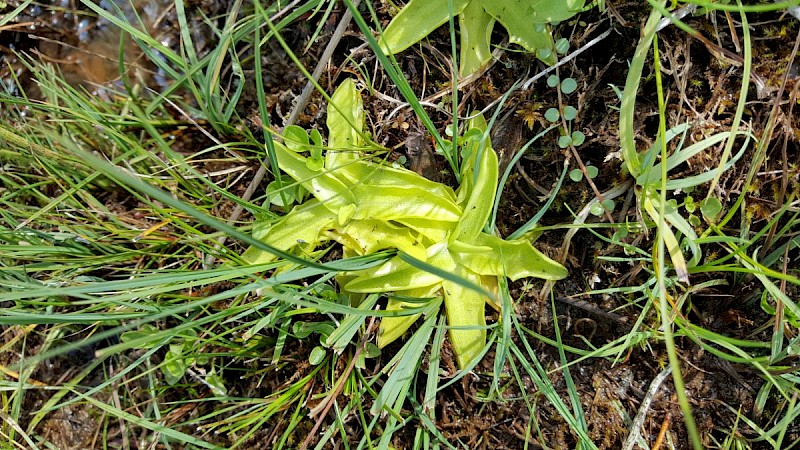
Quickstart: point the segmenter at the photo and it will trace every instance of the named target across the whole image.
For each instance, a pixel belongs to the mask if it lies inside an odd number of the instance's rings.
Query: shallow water
[[[0,43],[6,43],[5,49],[0,44],[2,69],[0,75],[7,92],[19,96],[20,87],[27,92],[30,86],[26,81],[26,69],[15,53],[21,52],[35,59],[52,63],[62,72],[66,81],[74,86],[79,86],[96,95],[108,96],[108,89],[121,89],[123,75],[133,83],[143,85],[156,90],[164,89],[170,81],[151,63],[144,58],[141,49],[130,36],[123,36],[119,28],[103,17],[99,17],[91,10],[70,0],[57,0],[28,8],[0,32]],[[115,16],[124,18],[130,23],[139,24],[135,27],[146,32],[168,47],[178,42],[177,22],[174,18],[174,2],[167,0],[135,0],[131,2],[102,0],[99,6]],[[120,50],[121,46],[124,71],[120,71]],[[11,10],[16,5],[9,3]]]

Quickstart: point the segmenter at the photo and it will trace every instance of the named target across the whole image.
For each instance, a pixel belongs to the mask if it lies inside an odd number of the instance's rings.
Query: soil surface
[[[579,89],[562,97],[542,79],[511,94],[502,107],[491,136],[504,170],[518,150],[546,126],[545,111],[561,103],[573,105],[579,112],[573,126],[588,137],[575,153],[560,149],[552,131],[534,144],[513,168],[501,201],[498,228],[502,236],[513,232],[543,207],[568,158],[571,168],[581,164],[597,166],[596,189],[602,193],[628,182],[619,153],[618,116],[619,98],[644,18],[640,2],[609,1],[605,13],[592,9],[555,28],[575,51],[610,30],[598,43],[557,69],[558,76],[575,78]],[[642,306],[634,298],[617,294],[580,295],[591,290],[641,285],[651,278],[646,266],[615,262],[608,257],[625,256],[623,250],[604,241],[614,230],[604,228],[576,233],[566,254],[560,252],[566,229],[545,232],[535,245],[569,267],[570,277],[554,285],[555,309],[541,292],[541,280],[511,285],[520,321],[529,330],[555,340],[554,312],[563,344],[586,351],[623,337],[639,319],[641,332],[659,328],[657,314],[651,309],[641,318]],[[743,54],[738,18],[720,13],[685,17],[686,23],[702,33],[710,45],[670,25],[658,34],[669,124],[693,123],[686,146],[729,128],[743,79],[736,58]],[[592,439],[600,449],[620,449],[629,432],[623,418],[636,416],[645,399],[650,400],[641,436],[652,448],[688,448],[688,440],[670,376],[650,395],[650,385],[667,366],[665,347],[651,343],[611,359],[585,358],[569,366]],[[508,382],[497,398],[489,400],[494,359],[491,353],[469,376],[439,392],[436,405],[437,430],[453,444],[472,449],[575,448],[576,437],[551,403],[536,396],[535,385],[523,391],[516,382]],[[799,22],[786,14],[768,13],[751,16],[754,62],[744,121],[761,137],[781,91],[780,112],[757,191],[746,194],[754,230],[761,229],[780,206],[781,176],[787,154],[796,181],[800,115],[794,112],[800,87],[799,63],[790,63]],[[0,79],[26,78],[26,69],[14,52],[22,52],[57,65],[69,82],[104,96],[103,86],[119,83],[118,32],[77,3],[65,1],[32,5],[0,31]],[[392,151],[391,158],[436,181],[453,182],[444,158],[434,153],[431,141],[409,107],[402,107],[401,94],[381,69],[357,27],[351,24],[319,81],[329,93],[345,77],[359,80],[374,140]],[[709,447],[716,447],[735,429],[744,442],[758,436],[738,415],[767,428],[776,400],[769,398],[762,410],[755,403],[763,381],[759,375],[718,358],[683,337],[677,342],[686,388],[697,424]],[[731,337],[769,342],[773,318],[761,308],[762,287],[750,278],[730,275],[720,284],[693,292],[686,317],[710,330]],[[428,111],[440,131],[450,122],[449,79],[449,32],[441,28],[430,35],[428,43],[399,54],[397,60],[418,96],[438,106]],[[257,360],[224,364],[228,396],[263,399],[316,369],[307,362],[313,345],[291,340],[284,350],[284,364],[263,377]],[[517,80],[524,80],[548,68],[531,55],[508,47],[486,72],[460,89],[461,116],[494,104]],[[103,412],[88,403],[76,403],[47,414],[38,431],[60,448],[102,448],[96,437]],[[283,124],[307,80],[275,43],[265,57],[265,87],[273,126]],[[338,3],[312,42],[318,19],[295,22],[283,35],[310,71],[321,55],[344,11]],[[57,384],[89,368],[88,387],[107,376],[107,365],[91,368],[95,348],[88,348],[44,363],[30,378],[47,385]],[[653,63],[646,63],[637,104],[635,128],[638,148],[649,148],[658,131],[658,109]],[[542,225],[568,224],[595,194],[590,183],[565,180]],[[181,43],[173,4],[153,0],[122,12],[139,11],[148,30],[176,50]],[[141,51],[131,42],[125,45],[125,68],[156,92],[164,88],[163,74],[142,58]],[[294,411],[285,411],[264,424],[241,448],[267,448],[284,430]],[[550,345],[534,340],[536,354],[569,405],[558,352]],[[735,165],[721,180],[716,192],[728,207],[737,197],[750,165],[746,162]],[[677,178],[697,174],[718,166],[722,147],[698,155],[672,172]],[[227,2],[190,1],[189,16],[201,31],[203,18],[222,21]],[[324,131],[325,100],[315,92],[295,124]],[[638,223],[642,218],[630,188],[616,202],[610,217],[616,223]],[[258,115],[254,88],[248,85],[237,112],[255,132],[264,121]],[[171,410],[164,423],[170,426],[207,414],[212,402],[198,403]],[[165,390],[164,402],[203,398],[210,393],[200,385]],[[222,446],[232,445],[237,433],[205,433],[194,425],[181,430]],[[179,152],[209,145],[202,133],[185,132],[177,142]],[[24,416],[30,417],[43,407],[52,394],[44,389],[27,397]],[[302,443],[317,421],[306,413],[288,442]],[[110,195],[108,207],[134,214],[140,204]],[[405,427],[392,442],[396,449],[411,448],[415,428]],[[217,45],[217,36],[195,32],[200,55]],[[627,241],[650,251],[652,236],[632,235]],[[118,370],[142,355],[139,351],[113,358]],[[3,345],[21,345],[11,326],[1,334]],[[357,419],[344,418],[356,444],[361,436]],[[455,372],[455,361],[447,347],[443,365],[449,377]],[[538,403],[531,418],[522,401],[523,393]],[[13,352],[2,352],[0,365],[8,367],[17,362]],[[390,17],[388,4],[375,5],[385,27]],[[791,425],[785,443],[800,439],[800,425]],[[376,370],[394,354],[391,346],[374,363]],[[89,332],[74,327],[68,341],[77,342]],[[120,448],[124,434],[121,429],[108,435],[121,437],[104,445]],[[711,278],[696,273],[691,282],[696,287]],[[235,206],[232,202],[217,212],[226,219]],[[129,401],[146,397],[131,385]],[[499,45],[505,37],[499,26],[493,41]],[[37,342],[28,342],[26,354],[36,354]],[[27,85],[27,95],[37,97],[36,86]],[[6,13],[18,5],[12,0],[0,12]],[[749,442],[749,448],[767,448],[765,443]],[[602,214],[587,221],[609,223]],[[703,186],[691,195],[704,198]],[[347,448],[341,441],[326,448]],[[232,142],[237,135],[215,137]],[[251,159],[253,174],[261,162]],[[124,442],[133,449],[140,443]]]

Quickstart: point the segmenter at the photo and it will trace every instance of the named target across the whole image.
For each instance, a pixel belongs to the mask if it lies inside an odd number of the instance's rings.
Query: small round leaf
[[[701,211],[704,217],[708,220],[713,222],[718,217],[722,210],[722,205],[719,199],[714,197],[710,197],[701,201]]]
[[[563,115],[565,120],[570,121],[575,119],[577,115],[577,109],[572,106],[568,105],[564,107],[564,110]]]
[[[691,195],[687,195],[684,202],[684,207],[688,213],[694,213],[697,207],[697,205],[694,201],[694,199]]]
[[[548,121],[553,123],[558,122],[560,116],[559,111],[555,108],[550,108],[545,112],[544,116]]]
[[[536,55],[540,60],[546,60],[552,57],[552,50],[548,48],[541,48],[537,50]]]
[[[325,358],[327,353],[325,349],[321,346],[315,346],[312,350],[309,356],[309,363],[316,366],[323,362]]]
[[[572,142],[572,138],[569,136],[563,136],[559,137],[558,142],[559,147],[563,149],[569,147]]]
[[[561,81],[561,89],[562,93],[566,94],[570,94],[576,90],[577,88],[577,82],[575,79],[571,78],[567,78]]]
[[[583,144],[586,136],[582,132],[578,131],[574,131],[571,136],[573,143],[575,146],[579,146]]]
[[[565,38],[561,38],[556,41],[555,46],[556,52],[560,54],[566,54],[569,49],[569,41]]]
[[[616,230],[612,236],[611,240],[615,242],[619,242],[623,239],[627,237],[629,233],[625,228],[621,228],[617,230]]]
[[[547,79],[547,85],[552,88],[557,86],[559,82],[559,79],[557,75],[549,75]]]
[[[321,156],[316,157],[310,157],[306,159],[306,165],[309,170],[314,171],[321,171],[324,166],[324,161]]]
[[[572,181],[577,182],[581,181],[583,178],[583,173],[580,169],[576,168],[577,169],[574,169],[569,172],[569,176]]]
[[[677,211],[678,209],[678,205],[677,200],[673,199],[667,200],[667,201],[665,210],[666,214],[671,214]]]
[[[591,206],[590,211],[590,213],[595,216],[599,216],[598,217],[604,213],[604,206],[599,203],[595,203]]]
[[[309,144],[309,137],[306,131],[301,127],[294,125],[289,125],[284,129],[283,136],[284,144],[290,149],[296,152],[306,151]]]
[[[296,184],[294,180],[287,176],[280,176],[280,183],[276,180],[271,181],[266,188],[266,193],[270,203],[276,206],[288,206],[298,201],[302,198],[302,191],[296,188],[302,187],[298,184]],[[285,199],[286,204],[283,203]]]
[[[589,178],[593,179],[598,175],[599,171],[597,167],[592,165],[588,165],[587,167],[586,165],[586,171]]]

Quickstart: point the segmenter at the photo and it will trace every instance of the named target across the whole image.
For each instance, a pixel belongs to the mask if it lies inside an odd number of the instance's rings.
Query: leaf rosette
[[[526,239],[505,240],[484,230],[495,199],[498,181],[498,160],[486,133],[486,124],[480,116],[468,124],[475,130],[462,148],[461,184],[456,191],[443,184],[431,181],[410,170],[362,158],[356,150],[363,147],[363,109],[360,95],[349,79],[336,90],[328,109],[329,143],[322,168],[308,158],[322,158],[307,139],[298,136],[297,128],[284,135],[284,144],[275,143],[278,167],[313,196],[278,220],[256,222],[253,236],[280,250],[309,252],[331,241],[342,245],[344,256],[361,256],[388,249],[396,250],[398,254],[383,264],[366,270],[342,273],[337,277],[342,290],[353,295],[372,293],[390,293],[386,309],[402,314],[382,318],[378,334],[378,346],[383,347],[403,336],[421,314],[402,315],[403,310],[416,307],[427,299],[442,296],[449,327],[449,338],[460,367],[464,368],[480,355],[486,343],[485,304],[500,308],[497,299],[498,276],[515,280],[529,276],[557,281],[567,275],[566,269],[540,252]],[[272,261],[276,256],[251,247],[242,256],[246,262],[254,264]]]

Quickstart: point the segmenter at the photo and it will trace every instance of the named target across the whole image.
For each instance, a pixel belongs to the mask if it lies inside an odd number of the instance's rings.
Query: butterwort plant
[[[381,42],[384,52],[393,54],[401,51],[421,40],[449,20],[451,12],[458,17],[460,36],[460,76],[469,76],[491,60],[491,35],[496,21],[508,31],[510,43],[520,45],[526,50],[533,53],[541,60],[549,64],[555,63],[555,50],[550,25],[570,18],[582,10],[585,0],[410,0],[384,30]]]
[[[369,158],[357,150],[364,148],[364,115],[361,97],[352,81],[347,80],[338,87],[328,108],[328,142],[323,156],[313,139],[303,138],[296,128],[284,131],[283,142],[274,144],[279,168],[311,195],[308,199],[277,220],[264,219],[254,224],[254,237],[280,250],[308,255],[332,243],[340,243],[344,257],[368,255],[382,250],[394,250],[397,254],[383,264],[366,270],[340,273],[337,278],[341,291],[356,302],[367,293],[389,294],[386,309],[399,314],[382,318],[378,332],[378,346],[383,347],[403,336],[421,315],[401,312],[441,297],[449,328],[448,335],[459,366],[464,369],[481,354],[486,342],[485,307],[487,303],[499,309],[498,282],[501,276],[516,280],[527,277],[557,280],[567,276],[566,269],[540,252],[525,238],[506,240],[485,227],[495,199],[498,183],[498,160],[489,140],[484,119],[480,115],[470,120],[466,131],[461,138],[461,185],[456,189],[427,179],[412,171]],[[276,256],[252,247],[242,255],[245,262],[255,264],[273,261]]]

